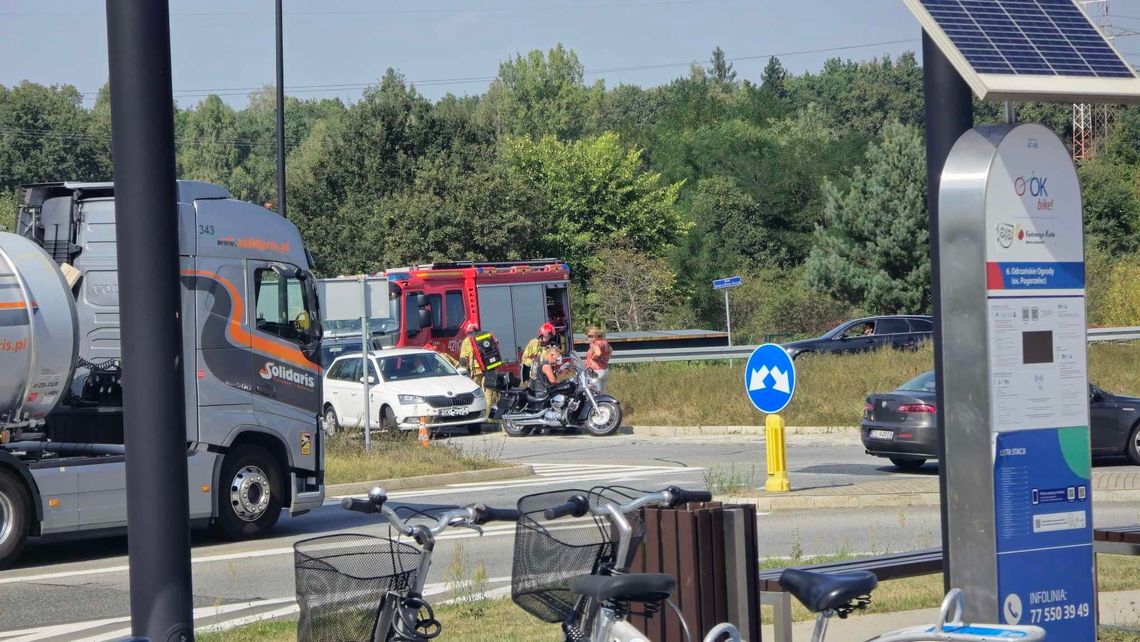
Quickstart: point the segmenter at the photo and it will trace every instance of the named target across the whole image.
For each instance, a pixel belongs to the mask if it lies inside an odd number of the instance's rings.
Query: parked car
[[[933,317],[919,315],[869,317],[853,320],[837,326],[820,337],[784,344],[784,348],[793,359],[806,354],[821,353],[847,353],[862,352],[887,347],[899,349],[915,349],[924,342],[933,339]]]
[[[916,470],[928,460],[937,459],[938,439],[936,417],[934,371],[929,371],[903,384],[893,392],[870,395],[865,401],[861,432],[862,442],[868,454],[887,458],[901,470]],[[1091,448],[1093,457],[1126,455],[1134,464],[1140,465],[1140,399],[1112,394],[1090,384]]]
[[[359,356],[361,349],[361,336],[358,332],[354,334],[337,334],[331,336],[327,334],[322,338],[321,344],[320,365],[326,371],[336,358],[346,354],[355,353]],[[369,349],[374,350],[380,350],[383,346],[381,336],[371,336],[369,342]]]
[[[386,430],[407,430],[418,429],[422,417],[432,431],[449,427],[465,427],[470,434],[479,433],[487,414],[487,405],[483,390],[469,378],[461,374],[437,353],[420,348],[375,350],[369,354],[368,379],[371,385],[369,396],[371,424]],[[343,426],[362,427],[364,411],[363,395],[364,373],[360,352],[335,358],[324,377],[323,419],[326,431],[334,432]]]

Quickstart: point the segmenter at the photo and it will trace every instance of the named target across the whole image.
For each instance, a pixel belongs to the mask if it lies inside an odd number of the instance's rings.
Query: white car
[[[411,348],[372,351],[369,356],[370,408],[371,426],[389,430],[407,430],[418,429],[422,417],[432,430],[444,427],[465,426],[472,435],[480,431],[487,414],[487,404],[483,391],[469,378],[461,374],[439,355],[430,350]],[[362,427],[364,411],[363,394],[364,381],[362,357],[359,353],[337,357],[328,368],[324,377],[324,394],[323,417],[326,431],[334,432],[343,426]]]

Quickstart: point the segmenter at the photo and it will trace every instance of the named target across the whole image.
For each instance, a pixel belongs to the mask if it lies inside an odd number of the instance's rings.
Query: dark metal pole
[[[193,640],[186,432],[180,306],[177,189],[176,183],[169,19],[167,0],[106,0],[115,188],[125,424],[130,598],[133,635],[159,642]]]
[[[961,135],[973,127],[973,99],[971,90],[929,36],[923,32],[924,93],[925,97],[925,131],[927,170],[927,196],[934,324],[934,355],[936,379],[936,407],[944,408],[942,344],[942,328],[940,275],[938,199],[941,175],[950,150]],[[947,592],[952,586],[949,559],[952,553],[950,546],[948,504],[945,463],[947,459],[946,449],[945,412],[938,412],[937,419],[939,438],[939,477],[941,500],[941,530],[943,550],[944,581]]]
[[[284,111],[285,107],[284,96],[283,51],[283,21],[282,0],[276,0],[276,124],[278,196],[277,211],[282,217],[286,216],[286,195],[284,123]]]

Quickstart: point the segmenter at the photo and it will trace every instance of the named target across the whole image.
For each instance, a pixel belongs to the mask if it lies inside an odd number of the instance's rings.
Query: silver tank
[[[0,232],[0,426],[37,424],[55,407],[68,390],[75,364],[78,339],[78,319],[72,290],[52,258],[33,241],[14,234]]]

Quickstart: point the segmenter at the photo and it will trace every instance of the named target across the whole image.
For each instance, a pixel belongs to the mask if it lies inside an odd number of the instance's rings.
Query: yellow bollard
[[[422,447],[427,448],[430,446],[430,437],[425,417],[420,417],[419,422],[419,426],[418,439],[419,443]]]
[[[785,492],[790,490],[790,483],[787,476],[784,422],[780,415],[772,414],[766,417],[767,479],[765,485],[765,490],[771,492]]]

